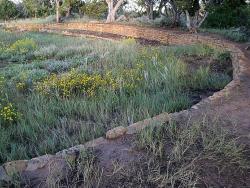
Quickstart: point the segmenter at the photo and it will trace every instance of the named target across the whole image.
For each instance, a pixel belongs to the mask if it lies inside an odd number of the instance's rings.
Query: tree
[[[209,15],[203,25],[206,27],[215,28],[224,28],[237,27],[244,26],[250,28],[250,6],[246,4],[247,3],[243,0],[212,0],[212,2],[208,8]]]
[[[49,0],[23,0],[23,4],[25,9],[28,14],[28,16],[37,18],[35,17],[47,16],[51,14],[54,10],[53,1]]]
[[[105,18],[103,17],[107,16],[107,5],[104,0],[98,1],[99,0],[94,0],[92,1],[86,2],[84,8],[84,13],[88,16],[94,18],[100,19],[101,18]]]
[[[61,4],[60,0],[55,0],[56,8],[56,22],[59,23],[60,21],[60,8]]]
[[[154,7],[157,2],[157,0],[139,0],[137,3],[138,5],[146,9],[147,15],[149,19],[154,19]]]
[[[159,12],[162,16],[171,17],[173,18],[173,22],[172,20],[173,25],[177,26],[178,25],[179,25],[180,20],[180,16],[181,12],[177,7],[176,2],[173,0],[161,0],[159,6]],[[163,11],[164,8],[164,13]],[[170,13],[167,12],[169,11]]]
[[[18,12],[16,6],[12,1],[6,0],[0,0],[0,19],[9,20],[7,19],[13,18],[18,16]]]
[[[116,18],[116,14],[119,8],[124,4],[125,0],[106,0],[106,2],[108,5],[108,14],[106,22],[108,23],[113,22],[114,22]]]
[[[65,0],[63,1],[62,2],[62,6],[61,4],[60,10],[61,14],[66,16],[66,18],[70,17],[71,16],[73,11],[79,13],[81,13],[82,8],[85,4],[86,3],[80,0]]]
[[[176,4],[178,9],[185,13],[186,17],[186,25],[189,30],[193,32],[197,32],[197,28],[199,28],[203,22],[204,22],[208,15],[208,13],[205,8],[205,7],[211,3],[211,0],[175,0]]]

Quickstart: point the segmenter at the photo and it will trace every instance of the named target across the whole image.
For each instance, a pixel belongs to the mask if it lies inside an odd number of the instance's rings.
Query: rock
[[[55,187],[55,182],[61,181],[62,180],[70,178],[68,177],[72,169],[72,168],[68,162],[61,158],[57,157],[50,161],[50,163],[46,165],[47,172],[49,172],[46,178],[46,183],[47,187]]]
[[[146,119],[142,121],[137,122],[133,124],[128,127],[128,134],[135,134],[139,132],[144,129],[144,128],[150,124],[151,121],[152,123],[152,119],[150,118],[148,119]]]
[[[128,125],[128,130],[127,134],[135,134],[139,132],[148,126],[153,125],[160,124],[158,125],[166,123],[170,121],[170,117],[168,113],[164,112],[165,113],[162,113],[152,118],[149,118],[142,121],[137,122],[129,126]]]
[[[193,105],[195,106],[192,106],[192,109],[198,110],[199,108],[198,109],[197,105]]]
[[[71,167],[66,160],[58,156],[52,156],[48,161],[45,166],[41,165],[44,167],[40,168],[36,168],[38,169],[32,168],[35,170],[26,170],[20,174],[23,184],[27,185],[28,182],[29,187],[56,187],[55,184],[60,181],[66,179],[70,173],[72,169],[72,165]]]
[[[250,46],[247,46],[245,49],[249,51],[250,50]]]
[[[7,182],[11,180],[11,179],[7,174],[5,170],[1,165],[0,168],[0,186],[2,181],[3,181]]]
[[[102,144],[104,144],[108,141],[104,138],[102,137],[95,139],[88,142],[84,144],[86,147],[87,148],[92,148]]]
[[[19,161],[14,161],[5,163],[3,166],[4,167],[7,174],[7,175],[12,176],[13,174],[20,173],[26,170],[27,166],[27,162],[29,161],[25,160],[17,160]]]
[[[155,120],[156,124],[157,122],[163,124],[161,123],[166,123],[170,121],[170,117],[168,113],[166,112],[164,112],[152,118],[154,122]]]
[[[126,134],[127,130],[128,129],[122,126],[120,126],[115,128],[111,130],[109,130],[106,134],[106,138],[109,139],[113,139],[118,138],[125,134]]]
[[[45,155],[40,157],[34,158],[28,161],[26,171],[32,171],[42,168],[51,160],[53,156],[51,155]]]

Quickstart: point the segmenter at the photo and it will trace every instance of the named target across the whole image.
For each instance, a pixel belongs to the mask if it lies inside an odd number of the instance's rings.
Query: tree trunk
[[[172,8],[174,20],[173,18],[173,24],[174,26],[178,26],[180,22],[180,12],[179,12],[175,2],[172,0],[168,2],[170,3],[168,4],[170,4]]]
[[[202,24],[206,19],[208,15],[208,12],[205,13],[199,21],[199,12],[198,10],[192,18],[187,10],[185,11],[186,17],[186,25],[189,30],[189,31],[194,32],[196,33],[198,28],[201,27]]]
[[[66,18],[67,18],[71,15],[71,11],[72,9],[70,5],[67,9]]]
[[[106,23],[110,23],[115,21],[116,14],[121,5],[123,4],[124,0],[119,0],[114,7],[114,3],[113,0],[106,0],[106,2],[108,5],[108,14],[107,18]]]
[[[193,33],[197,33],[197,29],[198,25],[197,26],[198,21],[197,12],[194,17],[191,17],[188,11],[186,10],[185,9],[186,19],[186,25],[189,31]]]
[[[189,13],[186,9],[185,11],[186,17],[186,25],[189,30],[191,29],[191,21]]]
[[[59,23],[60,21],[60,1],[58,0],[56,0],[56,22]]]
[[[149,5],[149,16],[148,14],[149,19],[153,20],[154,18],[153,5],[151,2]]]

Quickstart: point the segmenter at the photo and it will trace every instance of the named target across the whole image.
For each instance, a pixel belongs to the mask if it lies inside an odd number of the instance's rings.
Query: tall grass
[[[224,37],[233,41],[240,42],[245,42],[249,41],[249,37],[246,33],[241,31],[238,29],[217,29],[203,28],[199,30],[203,31],[201,32],[206,32],[220,35]]]
[[[182,56],[197,56],[201,57],[210,56],[215,58],[223,52],[204,45],[161,47],[147,47],[139,45],[132,39],[127,39],[120,42],[103,41],[91,39],[68,37],[52,34],[30,33],[9,33],[0,29],[0,63],[10,62],[0,70],[0,75],[5,78],[4,93],[2,97],[6,99],[3,105],[11,102],[20,115],[13,122],[6,122],[0,118],[0,163],[17,159],[26,159],[47,153],[54,153],[60,150],[92,139],[103,135],[107,129],[121,125],[125,126],[148,117],[164,112],[175,112],[189,107],[193,104],[192,95],[196,90],[217,90],[222,88],[230,81],[230,77],[223,73],[213,73],[207,68],[190,73],[188,67],[182,60]],[[59,81],[66,75],[73,76],[72,71],[76,78],[84,74],[90,76],[97,75],[104,80],[106,74],[112,78],[116,84],[115,89],[104,88],[103,92],[97,85],[94,97],[86,95],[81,85],[76,85],[70,96],[65,97],[57,94],[59,87],[54,86],[52,82],[47,82],[50,93],[46,95],[36,90],[37,86],[47,80],[52,81],[53,75]],[[34,48],[29,48],[18,54],[10,50],[16,42],[27,45],[24,39],[35,42]]]
[[[218,117],[209,120],[205,117],[198,122],[182,124],[176,124],[175,122],[165,125],[160,125],[156,124],[148,127],[139,134],[137,138],[137,144],[138,148],[143,149],[147,154],[147,162],[142,161],[138,164],[134,164],[134,168],[126,175],[130,182],[143,186],[149,184],[153,186],[168,187],[191,187],[216,186],[218,182],[222,186],[226,186],[230,185],[235,186],[240,186],[246,184],[246,178],[241,181],[237,181],[245,176],[249,169],[250,165],[246,155],[247,151],[245,147],[237,145],[237,138],[231,135],[232,134],[221,127],[221,121]],[[136,176],[130,177],[140,170],[142,172],[139,177]],[[214,178],[211,182],[209,178]],[[124,175],[122,179],[126,179]]]

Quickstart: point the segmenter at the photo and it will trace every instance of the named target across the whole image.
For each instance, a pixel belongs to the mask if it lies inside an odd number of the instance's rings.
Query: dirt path
[[[239,137],[238,141],[240,144],[244,144],[250,147],[250,51],[245,50],[247,44],[237,44],[224,39],[219,38],[193,34],[191,34],[179,31],[169,31],[160,29],[144,28],[135,27],[136,32],[129,32],[124,36],[129,37],[130,36],[135,37],[142,34],[139,39],[145,42],[143,43],[168,44],[191,44],[201,42],[212,44],[229,49],[234,53],[234,60],[238,61],[238,65],[234,64],[234,80],[223,90],[194,106],[191,109],[169,115],[173,119],[181,124],[189,121],[193,122],[201,120],[205,116],[212,119],[218,116],[222,121],[221,127],[222,126],[231,131]],[[134,150],[133,141],[135,135],[127,135],[115,140],[109,140],[103,139],[93,147],[96,152],[100,167],[104,169],[103,172],[104,176],[109,177],[115,162],[121,163],[121,165],[127,166],[136,160],[137,160],[144,155]],[[86,34],[94,37],[96,36],[100,38],[110,38],[116,40],[125,35],[123,30],[107,30],[103,29],[104,33],[97,32],[94,27],[84,28],[91,31],[83,31],[71,32],[63,27],[56,25],[54,28],[56,33],[58,33],[58,29],[62,27],[61,32],[63,34],[74,36],[79,36],[79,34]],[[113,181],[111,180],[107,182],[108,187],[113,187],[108,183]],[[48,29],[46,25],[48,32],[54,32]],[[126,27],[128,26],[119,26],[119,28]],[[134,26],[129,26],[130,30]],[[41,30],[46,31],[46,27]],[[116,34],[120,32],[120,35]]]

